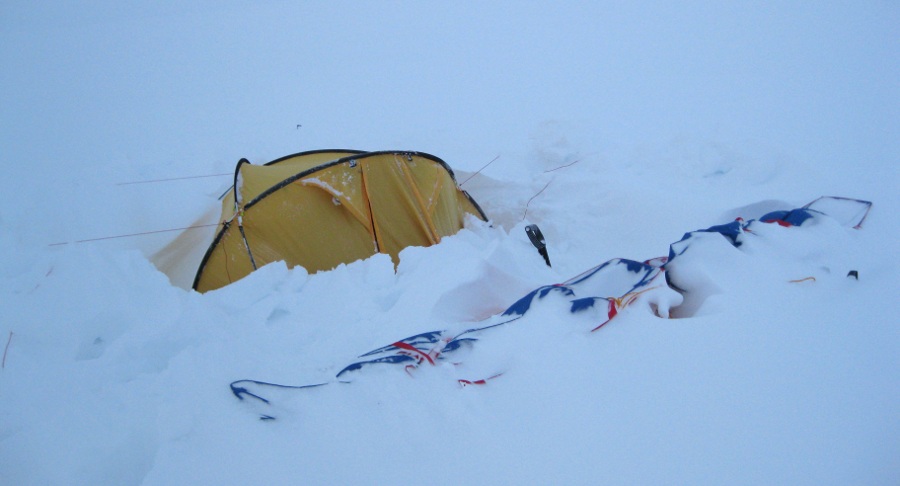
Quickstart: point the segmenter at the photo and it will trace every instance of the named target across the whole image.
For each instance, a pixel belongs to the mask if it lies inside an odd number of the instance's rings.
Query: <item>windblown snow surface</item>
[[[900,480],[900,338],[898,334],[897,195],[900,107],[897,4],[890,2],[545,2],[182,2],[9,2],[0,7],[0,141],[3,169],[0,215],[0,485],[389,484],[897,484]],[[213,228],[98,239],[213,223],[239,157],[261,164],[290,153],[322,148],[422,150],[446,160],[489,217],[430,248],[407,248],[396,269],[384,254],[313,275],[275,263],[226,288],[200,295],[175,285],[152,263],[171,242],[204,252]],[[738,250],[722,239],[704,239],[689,262],[692,306],[676,307],[666,320],[640,300],[595,333],[596,320],[550,306],[494,333],[466,359],[504,374],[482,386],[461,386],[451,364],[405,371],[388,367],[362,373],[353,383],[270,393],[271,405],[236,400],[227,385],[238,378],[297,385],[325,382],[361,354],[413,334],[466,324],[497,313],[537,286],[560,282],[613,257],[641,260],[661,256],[687,231],[802,205],[824,194],[872,200],[874,207],[860,230],[824,218],[803,227],[764,226]],[[523,230],[538,223],[546,238],[553,268],[547,268]]]

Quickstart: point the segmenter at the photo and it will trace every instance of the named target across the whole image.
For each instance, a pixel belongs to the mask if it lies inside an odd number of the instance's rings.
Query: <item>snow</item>
[[[304,185],[310,185],[319,187],[323,189],[331,194],[335,196],[334,199],[336,205],[340,203],[338,197],[342,197],[344,196],[343,192],[336,189],[329,184],[317,178],[313,177],[308,177],[310,178],[303,179],[300,183]]]
[[[0,14],[0,141],[4,159],[0,216],[0,350],[0,484],[380,484],[412,480],[438,484],[891,484],[900,481],[900,345],[895,223],[900,140],[900,64],[896,44],[900,10],[891,3],[788,4],[611,2],[360,2],[242,4],[227,2],[65,2],[51,8],[14,0]],[[154,232],[214,219],[231,176],[124,185],[117,183],[231,172],[241,156],[257,165],[297,151],[323,148],[422,150],[446,160],[493,223],[468,222],[466,229],[431,248],[406,248],[396,269],[385,254],[312,275],[276,262],[225,288],[201,295],[174,284],[149,261],[182,232]],[[804,205],[824,194],[871,200],[875,206],[860,230],[844,226],[851,213],[794,228],[759,224],[740,250],[709,234],[679,264],[693,293],[664,320],[640,300],[595,333],[596,316],[570,314],[551,304],[478,344],[465,359],[466,369],[504,372],[484,386],[460,386],[452,366],[366,372],[352,383],[273,393],[271,407],[235,399],[227,384],[242,378],[297,385],[325,382],[363,353],[420,332],[451,328],[490,317],[541,285],[562,282],[612,257],[643,260],[664,255],[685,232]],[[532,222],[543,229],[553,267],[547,267],[523,231]],[[205,250],[198,235],[184,243]]]

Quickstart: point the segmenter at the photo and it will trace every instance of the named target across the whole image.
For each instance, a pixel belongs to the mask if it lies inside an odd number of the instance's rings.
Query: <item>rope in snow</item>
[[[544,171],[544,173],[547,173],[555,171],[561,169],[569,167],[581,161],[578,159],[568,164]]]
[[[124,182],[121,182],[114,184],[118,186],[137,184],[153,183],[162,182],[181,180],[201,178],[219,177],[224,176],[232,175],[232,173],[223,173],[221,174],[200,175],[196,176],[189,176],[170,178],[159,179],[149,180],[144,180]]]
[[[184,227],[158,230],[149,231],[129,234],[117,235],[94,238],[78,240],[71,242],[61,242],[49,244],[48,246],[56,246],[67,245],[71,243],[82,243],[113,239],[140,236],[161,233],[168,232],[217,226],[220,224],[218,223],[210,223],[212,224],[207,224]]]
[[[320,383],[308,385],[292,386],[294,385],[284,385],[254,380],[243,379],[235,381],[230,384],[230,389],[234,396],[243,401],[245,395],[256,399],[268,405],[271,404],[270,400],[254,393],[249,390],[244,386],[239,386],[237,384],[248,383],[256,385],[284,389],[305,389],[319,387],[328,383]],[[261,414],[259,419],[264,421],[275,420],[274,416],[265,414]]]
[[[867,217],[872,207],[872,203],[869,201],[865,201],[853,198],[844,197],[836,196],[822,196],[802,207],[805,209],[809,209],[813,204],[823,199],[830,199],[842,201],[850,201],[862,203],[866,205],[866,208],[861,218],[857,224],[852,229],[861,229],[863,223]]]
[[[476,175],[480,173],[483,170],[495,161],[500,158],[500,155],[497,155],[496,157],[482,167],[477,171],[467,178],[466,180],[459,184],[460,188],[463,185]]]
[[[551,180],[539,191],[529,199],[526,205],[522,220],[524,221],[527,215],[528,209],[529,206],[533,199],[534,199],[542,193],[549,186],[552,181],[553,180]]]
[[[2,365],[0,365],[0,369],[5,369],[5,363],[9,346],[12,338],[13,337],[13,333],[11,330],[9,333],[9,337],[4,350],[2,361]]]
[[[526,204],[525,211],[522,220],[525,220],[527,216],[528,208],[533,199],[534,199],[539,195],[549,186],[552,181],[552,178],[540,191],[530,198]],[[561,169],[569,167],[581,161],[578,159],[568,164],[544,171],[544,173],[549,173]]]

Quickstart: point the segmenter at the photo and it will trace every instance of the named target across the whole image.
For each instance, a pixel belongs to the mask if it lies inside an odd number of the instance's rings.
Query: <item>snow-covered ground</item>
[[[900,135],[900,10],[893,3],[597,2],[273,2],[251,7],[239,2],[61,2],[51,6],[13,0],[0,7],[0,145],[3,158],[0,216],[0,484],[382,484],[413,481],[431,484],[896,484],[900,479],[900,360],[896,210]],[[446,160],[489,217],[432,247],[406,249],[396,270],[384,254],[314,275],[275,263],[226,288],[201,295],[176,286],[150,262],[180,231],[101,239],[189,226],[215,217],[237,159],[261,163],[295,152],[321,148],[424,150]],[[352,383],[273,393],[271,406],[238,401],[227,385],[238,378],[297,385],[325,382],[361,354],[412,334],[463,325],[497,314],[537,286],[561,282],[615,256],[639,260],[662,256],[687,231],[802,205],[824,194],[871,200],[875,206],[859,231],[826,218],[801,227],[760,226],[739,250],[720,239],[705,241],[687,264],[702,298],[667,320],[636,304],[592,334],[597,321],[549,306],[497,332],[471,353],[469,364],[504,372],[485,386],[460,386],[452,366],[368,372]],[[523,231],[532,222],[544,230],[553,267],[547,268]],[[206,175],[211,177],[129,184],[133,182]]]

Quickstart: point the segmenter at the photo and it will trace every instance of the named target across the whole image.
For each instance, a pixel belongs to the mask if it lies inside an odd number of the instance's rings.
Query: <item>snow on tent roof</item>
[[[217,289],[241,278],[267,263],[283,260],[290,266],[300,265],[312,273],[381,253],[390,254],[396,265],[400,250],[409,246],[429,246],[463,228],[466,213],[487,220],[477,203],[459,187],[449,166],[441,159],[425,153],[396,151],[364,152],[349,150],[321,150],[295,154],[261,165],[253,165],[242,158],[235,170],[235,183],[223,199],[218,233],[204,256],[193,283],[193,288],[201,292]]]

